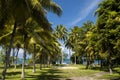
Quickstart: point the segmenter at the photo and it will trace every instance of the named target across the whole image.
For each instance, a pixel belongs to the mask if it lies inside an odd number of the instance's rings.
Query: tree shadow
[[[63,73],[59,70],[55,69],[49,69],[46,71],[42,71],[41,74],[37,75],[30,75],[27,77],[25,78],[34,78],[32,77],[36,78],[33,80],[59,80],[65,77],[61,76],[63,75],[59,75],[59,73]],[[69,80],[71,79],[67,79],[65,80]]]
[[[0,69],[3,69],[5,67],[0,66]]]
[[[7,74],[8,76],[21,74],[21,72],[17,71],[19,72],[7,72]]]
[[[74,80],[72,79],[64,79],[67,80]]]
[[[99,67],[92,67],[91,70],[98,70],[106,72],[109,72],[108,68],[106,67],[103,68]]]
[[[120,80],[120,77],[116,77],[118,78],[110,79],[111,80]]]
[[[119,76],[117,78],[113,79],[110,80],[120,80],[120,70],[114,70],[112,71],[119,74]]]
[[[9,78],[7,77],[9,76],[13,76],[13,75],[15,76],[22,73],[18,71],[19,72],[7,72],[6,75],[7,76],[6,79],[11,79]],[[2,79],[2,76],[0,76],[0,80]],[[17,77],[16,76],[16,78],[17,78]],[[18,76],[18,78],[19,78],[19,77]]]
[[[113,72],[118,73],[120,76],[120,70],[113,70]]]

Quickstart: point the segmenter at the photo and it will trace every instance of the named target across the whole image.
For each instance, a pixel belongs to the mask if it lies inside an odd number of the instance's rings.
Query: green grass
[[[91,76],[96,73],[101,72],[98,70],[86,70],[84,65],[67,65],[70,67],[78,67],[78,69],[61,69],[61,68],[59,69],[54,67],[48,68],[44,68],[41,70],[39,69],[39,65],[37,65],[36,73],[33,73],[32,71],[32,67],[24,67],[26,68],[25,71],[25,80],[70,80],[71,77],[75,77],[86,76]],[[21,80],[21,67],[20,65],[17,69],[9,68],[7,72],[7,75],[6,80]],[[113,76],[109,75],[105,75],[100,78],[103,78],[110,79],[119,77],[120,75],[119,76],[118,74]],[[4,66],[0,65],[0,76],[3,68],[3,67]],[[114,69],[118,71],[120,69],[118,68]],[[113,78],[110,78],[111,77]]]
[[[99,71],[90,70],[86,70],[85,71],[84,66],[80,65],[82,66],[78,65],[69,65],[73,67],[78,67],[78,69],[59,69],[52,67],[54,68],[45,68],[41,70],[40,71],[38,64],[37,66],[36,73],[33,73],[32,71],[32,67],[27,67],[27,69],[25,69],[25,80],[60,80],[67,79],[71,77],[80,76],[90,75],[95,73]],[[18,67],[18,69],[9,68],[7,72],[7,78],[6,76],[7,79],[5,80],[17,80],[15,79],[20,80],[21,80],[20,76],[21,78],[21,67]],[[0,75],[2,71],[2,66],[0,69]]]
[[[109,75],[110,74],[106,75],[105,75],[98,78],[99,79],[103,79],[116,80],[120,80],[120,75],[119,74],[115,74]]]
[[[61,69],[61,70],[64,74],[65,77],[74,77],[72,76],[76,77],[89,75],[89,76],[101,71],[97,70],[89,70],[91,69],[86,70],[84,65],[69,65],[69,67],[78,67],[78,69]],[[65,73],[66,73],[66,74],[65,75]]]
[[[99,78],[99,79],[103,79],[116,80],[120,80],[120,67],[116,67],[118,68],[113,68],[113,74],[112,75],[108,74],[104,75],[100,77]]]

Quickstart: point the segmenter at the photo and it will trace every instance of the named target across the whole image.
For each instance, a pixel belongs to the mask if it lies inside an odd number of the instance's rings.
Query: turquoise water
[[[62,62],[66,64],[70,64],[70,59],[66,59]]]
[[[68,64],[72,63],[71,62],[70,59],[65,59],[63,62],[63,63]],[[95,59],[94,64],[98,64],[98,60],[96,60]],[[83,61],[83,64],[86,64],[86,61]]]
[[[22,64],[23,59],[18,59],[17,64]],[[27,60],[26,58],[25,63],[28,63],[28,59]]]
[[[70,59],[64,59],[63,62],[63,64],[70,64],[70,62],[71,64]],[[23,59],[18,59],[17,64],[22,64]],[[95,59],[94,64],[98,64],[98,60],[96,60]],[[28,63],[29,58],[28,60],[27,58],[25,62]],[[86,64],[86,61],[83,61],[83,64]],[[58,61],[58,63],[59,63],[59,62]]]

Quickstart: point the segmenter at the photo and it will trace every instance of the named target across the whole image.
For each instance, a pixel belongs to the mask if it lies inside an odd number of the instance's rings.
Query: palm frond
[[[48,30],[52,30],[51,25],[48,20],[46,16],[46,13],[44,9],[41,4],[40,4],[38,0],[25,0],[27,5],[27,7],[32,17],[43,29]]]
[[[62,8],[54,2],[50,2],[50,5],[46,6],[45,9],[54,13],[58,15],[59,16],[63,15],[62,14]]]

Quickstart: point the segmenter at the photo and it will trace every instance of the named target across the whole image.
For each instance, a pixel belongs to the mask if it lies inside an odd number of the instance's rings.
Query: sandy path
[[[79,77],[74,77],[67,79],[70,80],[108,80],[106,79],[95,79],[106,74],[109,74],[105,72],[99,72],[97,73],[96,73],[92,75],[85,76]],[[70,67],[64,66],[66,67],[56,67],[59,69],[78,69],[78,67]]]
[[[58,67],[58,69],[78,69],[78,67]]]
[[[108,74],[104,72],[100,72],[95,74],[94,74],[91,76],[87,76],[79,77],[75,77],[69,78],[72,80],[107,80],[105,79],[96,79],[96,78],[106,74]]]

